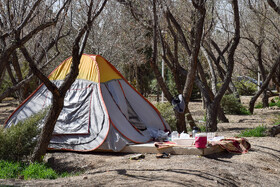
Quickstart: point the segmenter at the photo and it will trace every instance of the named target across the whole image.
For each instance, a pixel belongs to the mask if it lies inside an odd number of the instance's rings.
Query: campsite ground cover
[[[0,185],[37,186],[121,186],[146,186],[150,185],[155,186],[280,186],[280,136],[276,137],[269,137],[247,138],[251,144],[252,148],[247,154],[240,155],[225,153],[216,154],[205,157],[190,155],[173,155],[168,159],[157,159],[154,154],[146,154],[144,159],[138,160],[129,160],[130,154],[112,154],[99,153],[83,154],[68,152],[58,152],[48,153],[45,158],[46,160],[50,158],[51,163],[55,169],[64,171],[75,172],[81,171],[82,175],[52,180],[35,180],[25,181],[20,179],[0,180]],[[231,137],[248,128],[253,128],[262,125],[271,126],[273,123],[273,118],[280,113],[279,109],[274,108],[272,109],[256,109],[254,115],[247,116],[237,115],[227,115],[231,123],[220,123],[218,134],[227,137]],[[18,103],[11,101],[6,101],[0,104],[0,123],[2,124]],[[203,119],[204,113],[201,103],[195,102],[189,105],[194,117],[197,121]],[[242,100],[247,107],[248,101],[248,97],[243,97]]]

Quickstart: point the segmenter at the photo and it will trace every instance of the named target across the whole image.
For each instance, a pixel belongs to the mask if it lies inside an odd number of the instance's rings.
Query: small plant
[[[279,97],[276,97],[272,99],[271,100],[269,103],[269,107],[273,107],[276,106],[280,108],[280,102]],[[263,104],[260,102],[256,104],[255,107],[256,108],[263,108]]]
[[[246,115],[250,115],[250,113],[238,100],[233,94],[229,94],[231,95],[224,95],[221,101],[221,105],[224,110],[225,113],[228,114]]]
[[[5,179],[13,178],[17,178],[20,172],[23,168],[21,164],[17,162],[15,163],[2,160],[0,160],[0,178]]]
[[[206,132],[206,126],[204,125],[198,125],[198,129],[199,128],[201,132]]]
[[[200,130],[200,132],[206,132],[206,128],[205,124],[198,124],[197,126]],[[188,132],[192,132],[192,131],[191,127],[189,127],[187,128]]]
[[[173,109],[172,105],[169,103],[157,103],[156,102],[155,107],[158,109],[162,116],[165,120],[170,126],[172,131],[173,131],[177,130],[176,125],[176,119]]]
[[[254,108],[261,109],[259,108],[263,108],[263,104],[260,102],[258,102],[255,106]]]
[[[267,128],[264,126],[259,126],[253,129],[248,129],[243,131],[238,135],[236,136],[239,137],[263,137],[265,136],[265,132]]]
[[[0,160],[0,178],[3,179],[19,178],[22,175],[25,180],[36,179],[55,179],[59,177],[77,176],[78,175],[82,173],[80,172],[74,173],[62,172],[64,173],[59,173],[54,170],[43,163],[34,163],[28,164],[21,162],[14,162],[2,160]]]
[[[273,98],[269,104],[270,107],[276,106],[280,108],[280,102],[279,97],[275,97],[274,100]]]
[[[47,167],[46,165],[38,163],[33,163],[29,165],[21,172],[21,175],[23,175],[25,180],[34,179],[55,179],[59,176],[58,175],[53,169]]]

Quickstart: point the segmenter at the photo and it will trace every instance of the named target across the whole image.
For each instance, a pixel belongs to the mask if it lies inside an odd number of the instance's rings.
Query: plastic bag
[[[168,139],[168,132],[163,131],[163,130],[152,128],[147,128],[148,132],[149,132],[151,137],[156,141],[163,141]]]
[[[180,113],[184,113],[185,109],[185,102],[183,97],[182,94],[180,94],[172,100],[173,109]]]

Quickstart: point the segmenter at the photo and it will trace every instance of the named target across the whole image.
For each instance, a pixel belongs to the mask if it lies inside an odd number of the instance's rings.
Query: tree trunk
[[[37,161],[41,162],[43,158],[42,155],[45,155],[46,152],[50,141],[52,136],[52,133],[54,129],[56,122],[60,113],[63,108],[64,104],[64,97],[60,96],[57,96],[53,95],[52,104],[53,102],[53,104],[48,113],[45,124],[40,134],[38,142],[34,150],[31,160],[33,162]]]
[[[208,103],[206,107],[206,120],[207,118],[206,124],[206,128],[207,132],[216,132],[217,130],[217,117],[218,113],[217,112],[218,108],[213,104],[215,103]]]
[[[208,54],[206,49],[202,46],[201,45],[201,49],[208,63],[208,64],[210,71],[211,79],[210,77],[211,81],[211,89],[213,93],[214,96],[217,92],[217,81],[216,74],[214,68],[214,66],[210,57]]]
[[[265,89],[263,93],[262,102],[264,108],[270,107],[269,106],[269,97],[267,93],[267,89]]]
[[[196,84],[200,90],[202,95],[203,99],[204,108],[207,108],[204,106],[208,104],[206,103],[210,103],[213,102],[214,98],[214,94],[213,93],[209,87],[207,83],[206,76],[203,70],[201,63],[199,61],[198,66],[198,70],[200,77],[201,81],[198,80],[198,76],[197,78],[195,82],[196,82]],[[226,123],[230,121],[226,118],[226,117],[222,108],[219,105],[218,110],[218,116],[219,120]],[[207,101],[209,102],[206,102]]]
[[[218,118],[221,122],[225,123],[229,123],[229,121],[227,117],[226,117],[222,108],[220,107],[222,106],[218,106],[218,111],[217,109],[218,114]]]
[[[187,132],[186,125],[185,117],[185,113],[180,113],[176,111],[173,112],[175,112],[176,120],[176,127],[178,132],[181,133],[184,131],[185,132]]]
[[[196,126],[195,122],[188,107],[187,105],[185,109],[185,113],[187,120],[187,121],[189,124],[192,130],[194,126],[195,128]],[[187,131],[188,130],[184,131],[187,132]]]

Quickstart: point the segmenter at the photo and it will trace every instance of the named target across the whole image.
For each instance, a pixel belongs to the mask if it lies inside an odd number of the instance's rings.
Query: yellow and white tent
[[[129,143],[145,143],[151,141],[150,129],[170,131],[170,127],[164,120],[156,108],[130,85],[115,67],[99,55],[88,55],[84,54],[81,59],[79,70],[79,75],[67,93],[64,102],[64,107],[56,123],[52,138],[49,145],[49,149],[54,149],[80,151],[91,151],[97,149],[119,151]],[[9,127],[49,106],[51,104],[52,96],[51,92],[42,84],[14,111],[7,121],[5,127]],[[66,76],[70,71],[72,60],[71,56],[63,62],[50,74],[49,79],[53,81],[57,86],[61,85]]]

